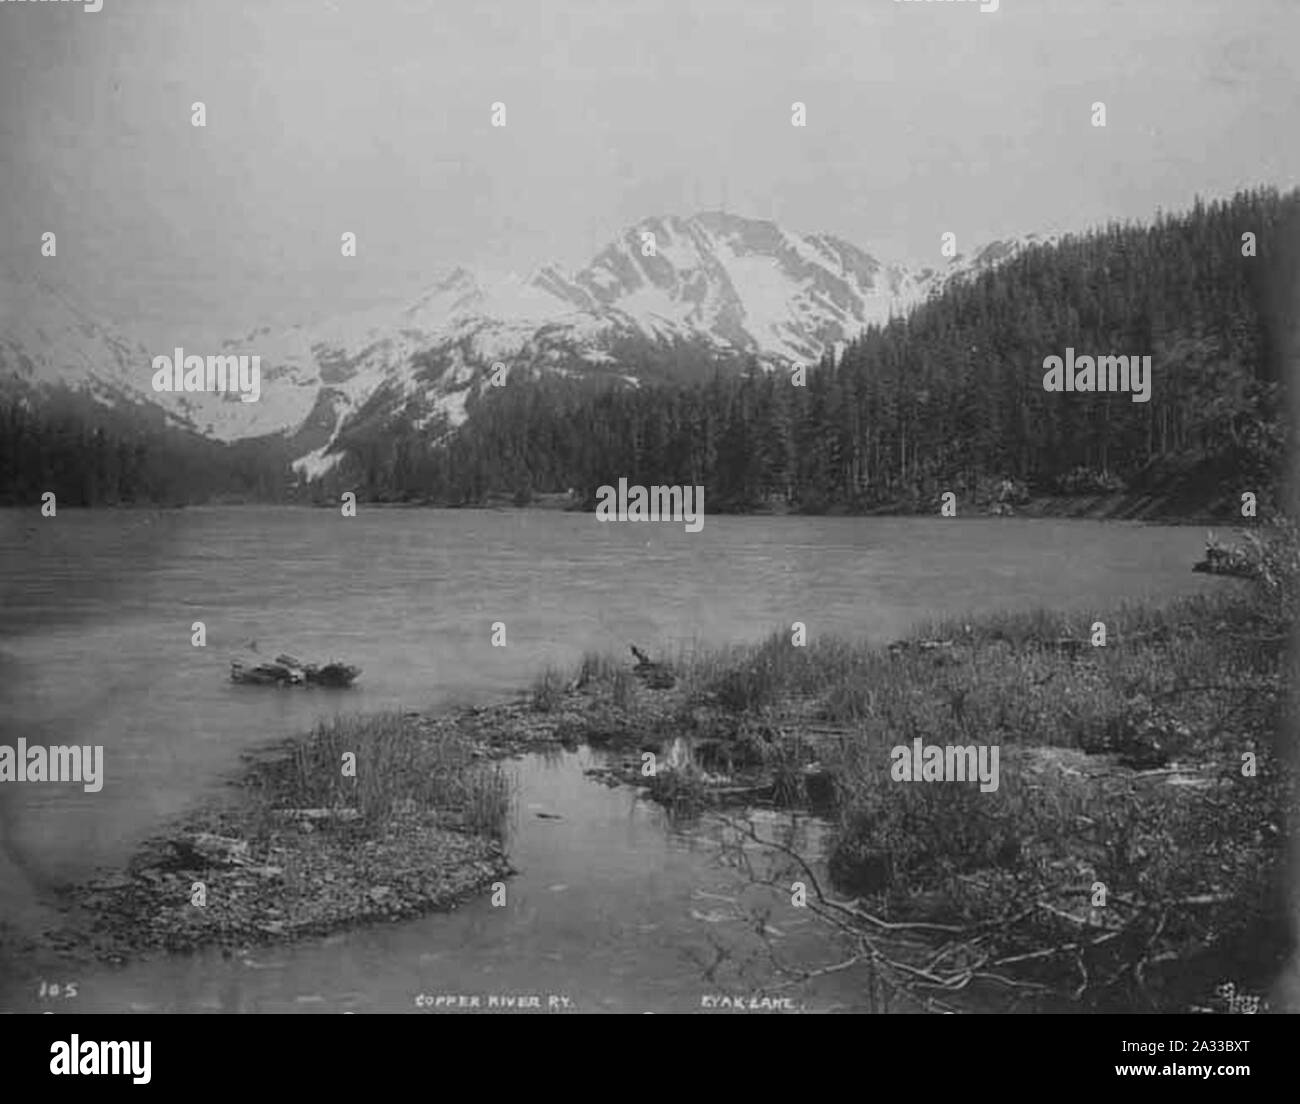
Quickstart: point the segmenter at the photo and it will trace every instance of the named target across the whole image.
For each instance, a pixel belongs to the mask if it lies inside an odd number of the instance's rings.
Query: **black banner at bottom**
[[[136,1090],[283,1088],[299,1093],[408,1085],[437,1093],[452,1082],[483,1078],[485,1092],[510,1087],[611,1086],[631,1072],[662,1076],[669,1092],[715,1085],[732,1092],[812,1091],[821,1077],[888,1076],[931,1088],[996,1083],[1001,1087],[1065,1085],[1086,1090],[1130,1082],[1186,1091],[1188,1087],[1272,1089],[1296,1068],[1296,1020],[1290,1016],[894,1016],[830,1020],[732,1014],[697,1040],[682,1040],[680,1027],[660,1037],[653,1023],[642,1022],[635,1034],[619,1028],[537,1021],[487,1024],[468,1016],[346,1015],[287,1016],[10,1015],[0,1028],[5,1096],[20,1101],[22,1089]],[[582,1054],[557,1049],[582,1044]]]

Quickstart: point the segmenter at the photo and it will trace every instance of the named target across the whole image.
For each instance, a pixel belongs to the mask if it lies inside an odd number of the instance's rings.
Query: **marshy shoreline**
[[[784,631],[759,644],[664,657],[649,669],[616,656],[588,655],[577,671],[548,670],[516,701],[456,711],[344,717],[248,756],[224,800],[203,805],[138,850],[125,869],[59,892],[62,921],[34,940],[6,939],[11,952],[110,962],[217,945],[230,951],[454,908],[512,874],[503,827],[511,805],[501,759],[554,746],[604,749],[592,780],[636,787],[676,817],[727,816],[745,833],[744,810],[759,807],[818,812],[834,825],[827,856],[789,856],[795,865],[827,859],[828,878],[809,877],[809,909],[891,995],[889,1004],[946,1010],[978,987],[983,1004],[1008,1010],[1213,1011],[1219,986],[1264,995],[1294,953],[1284,877],[1288,841],[1294,841],[1292,750],[1285,735],[1285,681],[1297,552],[1293,537],[1275,543],[1265,582],[1225,581],[1209,595],[1079,615],[1043,611],[935,621],[890,648],[815,637],[800,647]],[[968,783],[902,783],[890,778],[891,749],[920,737],[928,744],[1000,746],[1002,780],[992,793]],[[1095,643],[1097,621],[1106,625],[1105,645]]]
[[[1293,579],[1273,563],[1266,587],[1229,583],[1212,594],[1160,604],[1134,604],[1084,617],[1044,611],[936,621],[886,649],[827,639],[796,648],[786,633],[763,644],[682,660],[679,687],[655,702],[627,671],[591,656],[574,683],[550,672],[534,689],[534,707],[557,714],[570,736],[626,751],[616,781],[646,785],[648,794],[681,815],[713,815],[736,802],[821,811],[833,821],[828,880],[816,883],[812,856],[791,855],[791,873],[810,882],[808,908],[891,995],[891,1004],[957,1011],[975,989],[985,1010],[1222,1011],[1221,986],[1267,998],[1296,954],[1287,901],[1286,856],[1295,846],[1293,738],[1285,722]],[[891,773],[891,750],[921,737],[931,746],[1001,745],[1001,785],[990,793],[976,783],[899,782]],[[686,739],[695,752],[685,765],[641,778],[644,754],[675,738]],[[736,826],[744,842],[779,848],[743,823]],[[1297,546],[1279,552],[1293,570]],[[580,693],[603,702],[576,708]]]

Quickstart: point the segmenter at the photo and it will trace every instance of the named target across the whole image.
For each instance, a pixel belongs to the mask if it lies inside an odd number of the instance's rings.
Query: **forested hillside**
[[[1189,509],[1238,499],[1241,489],[1267,493],[1280,463],[1285,437],[1280,381],[1287,369],[1284,328],[1297,287],[1294,258],[1300,243],[1300,194],[1260,190],[1139,225],[1115,225],[1052,245],[1034,246],[992,272],[949,288],[905,318],[869,330],[839,355],[809,368],[805,386],[793,386],[790,372],[733,371],[694,385],[604,386],[545,379],[489,391],[464,428],[437,443],[413,429],[353,442],[351,459],[313,492],[322,499],[354,485],[373,498],[469,504],[497,494],[517,498],[574,488],[584,497],[624,476],[634,483],[703,484],[709,509],[751,509],[779,503],[802,510],[931,509],[943,490],[974,498],[991,482],[1010,477],[1037,494],[1129,492],[1169,495]],[[1128,393],[1046,393],[1043,358],[1064,355],[1068,345],[1078,354],[1152,356],[1151,401],[1136,403]],[[1245,233],[1255,234],[1254,256],[1242,255]]]
[[[287,443],[279,439],[248,440],[226,445],[163,424],[156,411],[109,411],[68,395],[52,403],[34,405],[24,396],[0,395],[0,505],[38,504],[46,491],[55,493],[58,505],[91,506],[191,504],[223,499],[233,501],[278,501],[291,493]]]

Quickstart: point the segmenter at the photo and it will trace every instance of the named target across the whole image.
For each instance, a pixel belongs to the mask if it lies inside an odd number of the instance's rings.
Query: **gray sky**
[[[961,250],[1009,234],[1068,230],[1188,206],[1194,195],[1223,196],[1244,185],[1300,183],[1300,84],[1291,52],[1300,42],[1300,4],[1290,0],[1004,0],[995,14],[971,5],[842,0],[467,0],[107,0],[97,14],[76,3],[0,3],[0,250],[9,269],[53,274],[93,310],[158,342],[237,336],[260,324],[289,324],[416,293],[446,266],[528,271],[546,260],[577,268],[619,228],[649,214],[688,213],[722,204],[735,213],[775,219],[791,230],[836,232],[885,260],[936,263],[941,232],[955,231]],[[58,259],[39,258],[40,234],[58,233]],[[340,257],[340,233],[358,233],[358,258]],[[791,101],[807,103],[808,127],[790,126]],[[1092,101],[1106,101],[1108,128],[1090,126]],[[190,104],[205,101],[207,129],[190,127]],[[490,127],[492,102],[506,102],[507,127]]]

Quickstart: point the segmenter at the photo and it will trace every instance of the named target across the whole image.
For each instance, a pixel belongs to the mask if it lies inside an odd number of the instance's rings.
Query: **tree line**
[[[223,444],[163,423],[158,410],[107,410],[63,391],[43,402],[17,392],[0,396],[0,505],[39,504],[44,493],[53,492],[59,505],[80,506],[179,505],[215,501],[284,501],[292,492],[286,442],[270,439]]]

